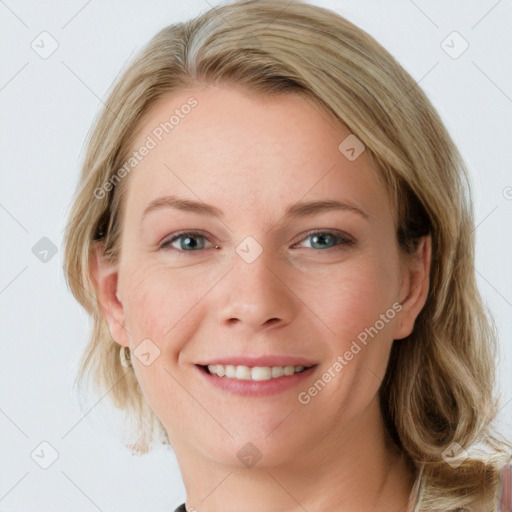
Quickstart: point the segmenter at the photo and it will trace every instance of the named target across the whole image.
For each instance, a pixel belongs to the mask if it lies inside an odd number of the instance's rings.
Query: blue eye
[[[325,251],[331,249],[341,249],[345,246],[350,246],[355,244],[354,240],[341,232],[335,231],[315,231],[309,233],[302,241],[293,245],[292,248],[296,248],[306,240],[311,240],[310,244],[308,248]],[[184,231],[176,233],[170,238],[165,239],[158,248],[165,250],[174,250],[178,252],[190,252],[199,251],[206,248],[206,244],[209,243],[207,239],[204,235],[197,231]]]
[[[206,240],[205,236],[196,231],[186,231],[179,233],[175,234],[172,238],[165,240],[160,246],[161,249],[166,249],[168,248],[177,250],[183,252],[190,252],[199,250],[205,248],[203,243],[198,243],[197,240],[199,239]],[[179,241],[179,246],[177,247],[173,245],[177,241]]]
[[[309,249],[310,248],[322,250],[334,249],[339,248],[336,246],[349,246],[355,243],[353,239],[337,231],[316,231],[310,233],[303,240],[311,240]],[[301,243],[297,243],[292,247],[296,247]]]

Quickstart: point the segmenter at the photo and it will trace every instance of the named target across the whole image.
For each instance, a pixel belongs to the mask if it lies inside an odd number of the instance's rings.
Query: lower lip
[[[204,378],[206,378],[208,383],[220,389],[237,395],[257,397],[270,396],[290,389],[297,386],[302,383],[311,376],[316,366],[313,366],[303,371],[289,376],[285,376],[264,380],[244,380],[217,376],[209,373],[201,367],[196,365],[197,369]]]

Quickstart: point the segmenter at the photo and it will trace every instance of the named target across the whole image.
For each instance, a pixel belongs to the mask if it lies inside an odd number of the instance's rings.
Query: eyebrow
[[[224,212],[215,206],[199,201],[181,198],[172,195],[158,198],[150,202],[143,212],[143,218],[149,213],[153,211],[168,208],[197,214],[205,216],[211,216],[219,218],[225,218]],[[287,208],[283,218],[299,218],[312,216],[317,214],[335,210],[342,210],[356,213],[368,220],[369,216],[365,211],[354,205],[330,199],[296,203]]]

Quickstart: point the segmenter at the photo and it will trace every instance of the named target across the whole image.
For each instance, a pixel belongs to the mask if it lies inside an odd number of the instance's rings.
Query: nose
[[[264,250],[257,259],[249,263],[237,254],[233,257],[231,270],[219,285],[214,299],[218,313],[217,316],[223,326],[235,326],[239,329],[250,329],[252,333],[289,324],[292,320],[298,306],[298,300],[291,288],[285,272],[272,258],[270,252]]]

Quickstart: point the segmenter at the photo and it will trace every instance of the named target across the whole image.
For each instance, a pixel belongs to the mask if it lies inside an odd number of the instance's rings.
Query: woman
[[[429,100],[391,55],[366,33],[330,11],[303,2],[240,1],[214,9],[189,22],[170,26],[158,33],[118,81],[92,133],[84,163],[80,188],[67,226],[66,275],[74,295],[94,318],[94,329],[82,361],[81,376],[89,375],[136,424],[135,452],[145,453],[155,439],[173,446],[187,491],[187,502],[176,511],[430,511],[437,510],[492,511],[498,506],[499,472],[509,458],[512,446],[490,429],[499,404],[494,395],[495,336],[475,283],[473,217],[467,172],[457,150]]]

